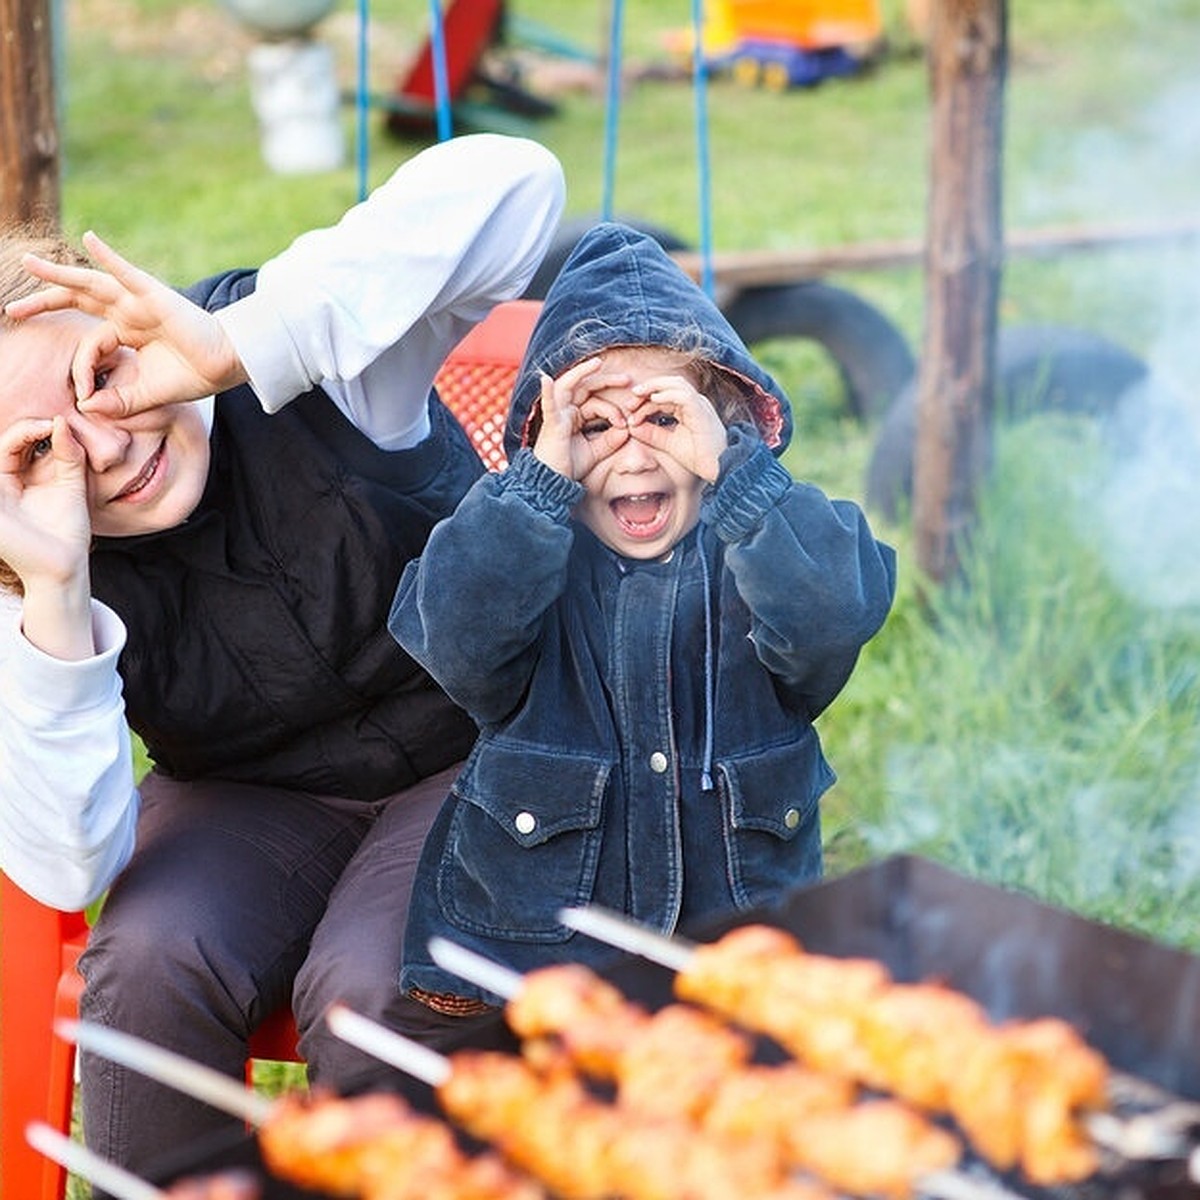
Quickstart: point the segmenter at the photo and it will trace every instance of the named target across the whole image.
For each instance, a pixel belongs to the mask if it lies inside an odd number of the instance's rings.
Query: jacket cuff
[[[98,601],[92,600],[92,615],[96,654],[85,660],[70,661],[58,659],[44,653],[31,643],[18,631],[13,641],[12,665],[17,693],[25,697],[31,708],[68,717],[75,714],[91,712],[120,702],[121,682],[117,670],[117,662],[125,643],[125,627],[116,614]],[[12,614],[11,619],[19,623],[19,612]]]
[[[742,539],[758,525],[767,512],[778,504],[793,486],[792,478],[767,447],[758,434],[747,427],[736,425],[729,429],[729,445],[719,460],[719,476],[715,485],[707,489],[702,502],[701,517],[723,541],[730,543]]]
[[[585,490],[582,484],[559,473],[539,460],[530,448],[526,447],[516,453],[499,479],[499,494],[512,493],[536,511],[564,525],[570,519],[571,511],[584,495]]]
[[[315,383],[308,378],[306,367],[285,323],[266,297],[255,291],[212,314],[224,330],[246,370],[249,381],[265,412],[276,413],[295,397],[311,390]]]

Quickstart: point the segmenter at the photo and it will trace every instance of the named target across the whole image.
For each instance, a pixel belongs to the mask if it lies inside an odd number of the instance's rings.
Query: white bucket
[[[314,173],[336,169],[344,163],[345,139],[340,116],[340,99],[332,48],[325,43],[306,38],[256,43],[248,55],[252,102],[260,123],[263,157],[270,169],[282,174]]]

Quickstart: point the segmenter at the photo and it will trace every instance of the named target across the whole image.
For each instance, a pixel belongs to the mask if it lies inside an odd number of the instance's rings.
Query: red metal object
[[[51,1022],[56,1012],[78,1006],[75,963],[87,940],[87,925],[82,913],[63,913],[44,907],[26,895],[6,877],[0,876],[0,1059],[0,1194],[18,1200],[55,1200],[64,1193],[65,1175],[62,1169],[27,1146],[24,1130],[31,1120],[43,1120],[62,1130],[70,1126],[73,1051],[51,1033]]]
[[[445,47],[447,92],[451,103],[460,98],[471,82],[483,54],[498,37],[503,14],[503,0],[451,0],[443,15],[443,31]],[[394,133],[403,134],[428,125],[430,118],[421,116],[420,109],[434,110],[437,98],[436,94],[432,40],[427,37],[420,51],[396,85],[394,93],[397,99],[411,107],[411,111],[395,110],[388,115],[388,127]]]

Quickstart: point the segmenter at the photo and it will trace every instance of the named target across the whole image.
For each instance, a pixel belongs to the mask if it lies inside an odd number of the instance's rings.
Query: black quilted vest
[[[383,452],[348,422],[324,394],[316,390],[268,417],[247,387],[217,397],[209,479],[201,504],[185,524],[164,532],[123,539],[98,539],[91,559],[93,592],[123,618],[129,638],[120,660],[128,717],[161,771],[180,778],[213,777],[268,783],[366,801],[388,795],[465,757],[474,739],[475,726],[392,640],[385,622],[403,564],[421,552],[432,525],[448,514],[483,468],[464,433],[441,403],[431,399],[432,436],[413,450]],[[200,298],[212,308],[235,296],[217,289]]]

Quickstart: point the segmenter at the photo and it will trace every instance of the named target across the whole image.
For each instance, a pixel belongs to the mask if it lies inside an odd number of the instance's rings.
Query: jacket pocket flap
[[[735,828],[761,830],[789,840],[803,827],[822,795],[835,780],[836,776],[824,758],[815,730],[808,727],[797,741],[760,749],[744,757],[722,759],[720,764],[729,789],[731,822]]]
[[[486,813],[519,844],[534,847],[564,832],[593,829],[599,825],[605,788],[612,765],[611,760],[567,753],[558,748],[543,753],[525,743],[507,743],[499,739],[481,738],[454,786],[455,795]]]

